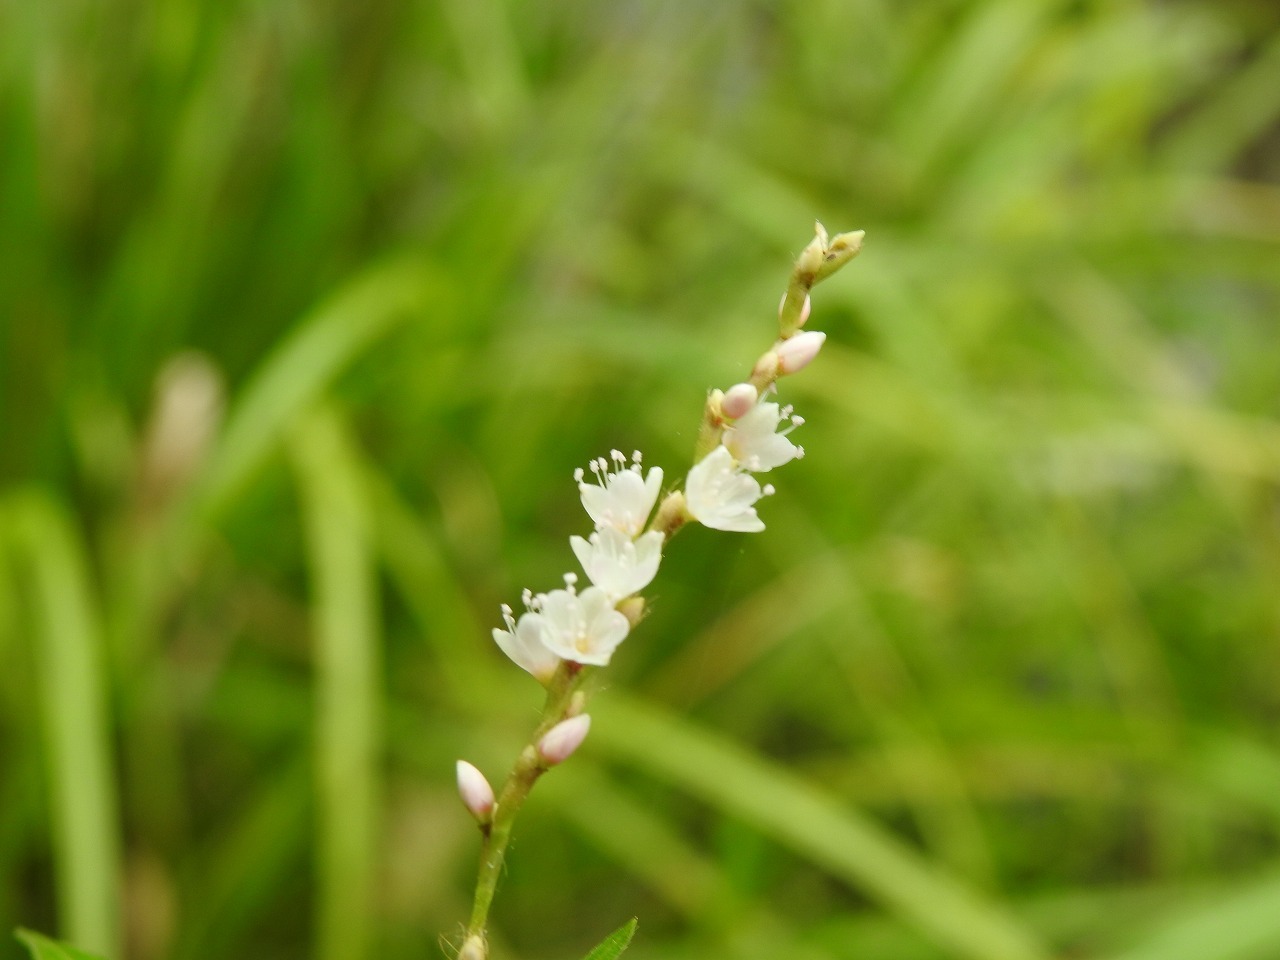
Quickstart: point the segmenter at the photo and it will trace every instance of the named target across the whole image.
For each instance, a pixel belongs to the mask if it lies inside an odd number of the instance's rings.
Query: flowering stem
[[[471,917],[467,931],[467,939],[477,938],[483,944],[492,901],[505,863],[505,856],[515,819],[538,778],[551,766],[541,758],[536,746],[546,733],[580,707],[581,697],[575,698],[587,671],[583,666],[571,661],[563,661],[549,683],[542,717],[529,742],[519,755],[500,792],[490,820],[482,826],[483,840]]]
[[[682,489],[671,490],[653,512],[664,474],[659,467],[642,472],[639,451],[628,458],[617,449],[589,464],[596,483],[586,483],[584,469],[574,473],[584,506],[597,528],[588,538],[571,537],[569,542],[592,583],[579,594],[575,588],[577,574],[565,574],[565,588],[523,596],[526,611],[517,622],[509,606],[501,607],[506,628],[493,630],[494,640],[514,662],[546,685],[547,697],[540,722],[509,773],[497,798],[479,770],[464,761],[458,761],[459,792],[466,807],[480,823],[483,840],[472,911],[458,960],[488,960],[487,923],[516,818],[538,778],[552,766],[568,758],[586,736],[591,717],[583,713],[585,663],[605,666],[615,648],[645,616],[644,590],[656,573],[663,545],[690,521],[721,530],[752,532],[765,529],[753,505],[774,489],[757,481],[749,474],[769,470],[804,454],[785,437],[803,419],[765,399],[779,377],[796,373],[813,360],[826,338],[822,332],[802,331],[810,313],[809,290],[859,253],[862,231],[829,236],[820,224],[815,224],[815,238],[798,257],[779,309],[779,336],[754,364],[747,381],[708,394],[698,435],[693,466]]]

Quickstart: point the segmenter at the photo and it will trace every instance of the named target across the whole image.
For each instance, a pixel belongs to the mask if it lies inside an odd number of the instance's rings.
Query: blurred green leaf
[[[290,447],[299,482],[311,585],[316,673],[315,736],[319,893],[317,938],[324,960],[360,960],[370,949],[369,921],[373,903],[380,786],[378,763],[381,747],[377,589],[370,548],[370,510],[362,482],[364,471],[339,414],[330,407],[304,415],[291,434]]]
[[[1050,954],[1031,931],[1000,906],[931,865],[877,824],[791,773],[694,724],[633,699],[624,699],[615,692],[593,708],[598,715],[592,740],[653,775],[668,779],[730,814],[755,824],[769,835],[899,912],[934,940],[976,960],[1045,960]]]
[[[1108,960],[1267,960],[1280,954],[1280,874],[1272,873],[1209,896],[1182,902],[1158,922],[1139,941],[1138,945],[1110,956]]]
[[[121,874],[117,786],[101,627],[84,546],[63,505],[41,490],[12,494],[0,503],[0,524],[7,521],[19,557],[29,572],[33,647],[36,661],[51,839],[56,858],[55,887],[67,936],[112,954],[118,947],[120,934],[119,885]]]
[[[368,267],[320,304],[264,362],[234,404],[222,438],[200,490],[202,508],[214,515],[242,488],[287,426],[317,399],[344,367],[398,322],[403,322],[441,299],[447,288],[435,267],[419,253],[411,253]]]
[[[34,960],[103,960],[97,956],[51,939],[33,931],[20,929],[16,933],[16,938],[25,945]]]

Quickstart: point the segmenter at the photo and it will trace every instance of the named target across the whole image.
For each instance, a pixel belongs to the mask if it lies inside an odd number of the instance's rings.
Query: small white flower
[[[491,632],[495,642],[510,659],[545,685],[560,664],[560,658],[547,648],[543,641],[543,617],[532,609],[521,616],[518,623],[514,621],[511,607],[505,604],[501,607],[507,630],[496,628]],[[524,598],[526,607],[532,608],[538,604],[527,589]]]
[[[753,472],[767,471],[803,456],[804,450],[790,441],[787,435],[804,422],[803,418],[793,415],[791,406],[780,407],[776,402],[759,403],[725,430],[721,442],[742,467]],[[784,429],[778,432],[779,424],[785,421],[790,424]]]
[[[634,541],[615,527],[605,527],[590,535],[590,540],[575,536],[570,538],[572,548],[592,583],[603,590],[615,602],[642,590],[653,580],[659,566],[664,536],[655,530],[644,534]]]
[[[756,532],[764,530],[764,524],[757,515],[753,505],[763,496],[774,492],[769,485],[764,488],[738,465],[727,447],[720,445],[693,467],[688,476],[685,489],[686,508],[693,517],[705,526],[725,531]]]
[[[639,451],[634,452],[629,466],[626,457],[618,450],[612,450],[610,456],[614,468],[604,457],[591,461],[590,468],[597,481],[594,485],[584,481],[585,472],[580,467],[575,473],[583,505],[598,529],[614,527],[633,539],[643,530],[660,492],[663,474],[661,468],[653,467],[642,477],[641,458]]]
[[[613,602],[605,591],[595,586],[589,587],[580,594],[576,593],[570,583],[565,589],[553,590],[536,598],[538,603],[542,644],[554,654],[577,663],[601,666],[608,664],[613,652],[629,632],[630,624],[626,616],[616,610]]]

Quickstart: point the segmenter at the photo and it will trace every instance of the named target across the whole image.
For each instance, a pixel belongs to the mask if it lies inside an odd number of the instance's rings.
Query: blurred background
[[[824,354],[782,393],[804,416],[805,459],[777,472],[760,535],[688,529],[670,545],[649,616],[601,676],[587,746],[540,785],[523,814],[494,917],[494,957],[569,960],[636,914],[635,959],[1267,960],[1280,954],[1280,9],[1266,0],[809,0],[805,3],[197,0],[164,4],[0,1],[0,929],[31,926],[119,960],[394,960],[448,955],[468,910],[479,837],[453,791],[453,760],[464,756],[499,780],[535,721],[541,690],[492,646],[499,603],[556,586],[573,563],[566,539],[587,529],[571,473],[611,448],[639,449],[674,482],[687,470],[705,390],[737,381],[773,336],[777,299],[813,224],[868,231],[863,256],[815,291],[812,327],[829,333]]]

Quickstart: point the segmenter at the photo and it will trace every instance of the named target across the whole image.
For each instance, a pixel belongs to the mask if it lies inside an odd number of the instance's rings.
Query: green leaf
[[[632,919],[605,938],[601,943],[591,950],[584,960],[614,960],[623,953],[634,935],[638,922],[636,918]]]
[[[727,813],[762,829],[779,842],[876,899],[946,949],[972,960],[1046,960],[1051,954],[1035,933],[1004,905],[936,867],[877,822],[815,785],[715,734],[661,708],[613,690],[607,701],[596,704],[592,712],[602,721],[593,726],[592,745],[686,789]]]
[[[28,949],[34,960],[102,960],[102,958],[51,939],[33,931],[18,928],[15,935]]]

